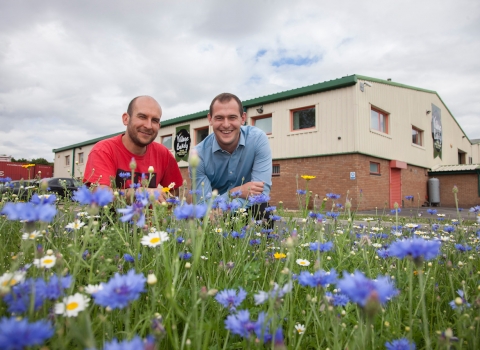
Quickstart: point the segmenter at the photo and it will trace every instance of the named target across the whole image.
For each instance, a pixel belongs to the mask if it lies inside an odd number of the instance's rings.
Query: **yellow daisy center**
[[[2,286],[6,287],[7,286],[12,286],[16,284],[18,282],[14,279],[10,279],[12,280],[4,281],[2,282]]]
[[[66,305],[66,309],[70,311],[77,309],[79,305],[77,302],[71,302]]]
[[[150,242],[153,243],[157,243],[161,241],[162,240],[158,237],[153,237],[155,238],[151,238]]]
[[[300,261],[300,265],[306,265],[306,262],[304,261]]]
[[[53,263],[53,259],[52,259],[48,258],[50,259],[46,259],[42,262],[45,264],[48,264]]]

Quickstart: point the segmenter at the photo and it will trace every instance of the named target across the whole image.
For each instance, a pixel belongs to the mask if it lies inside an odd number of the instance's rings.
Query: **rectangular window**
[[[458,150],[458,164],[466,164],[466,153],[464,151]]]
[[[412,143],[417,145],[422,146],[423,144],[423,131],[413,126],[412,127]]]
[[[380,175],[380,163],[372,162],[370,162],[370,174],[379,175]]]
[[[171,150],[172,148],[172,135],[166,135],[161,137],[161,142],[166,148]]]
[[[313,106],[304,108],[291,111],[291,120],[292,130],[296,130],[307,129],[315,128],[316,124],[315,107]]]
[[[68,166],[70,165],[70,156],[68,155],[66,156],[65,157],[65,165]]]
[[[83,153],[78,153],[78,163],[81,164],[84,162],[84,153],[82,152]]]
[[[388,114],[372,107],[371,112],[371,119],[370,128],[384,133],[388,135]]]
[[[266,133],[267,135],[272,134],[272,116],[270,115],[268,116],[267,116],[252,118],[252,125],[260,129]]]
[[[280,165],[278,164],[272,164],[272,176],[280,176]]]
[[[195,143],[196,145],[203,141],[209,134],[209,128],[208,126],[206,127],[195,129]]]

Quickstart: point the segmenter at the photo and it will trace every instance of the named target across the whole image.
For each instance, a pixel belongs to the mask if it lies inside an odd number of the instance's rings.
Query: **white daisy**
[[[34,259],[33,264],[38,267],[43,267],[48,269],[54,266],[56,262],[56,257],[53,255],[47,255],[40,259]]]
[[[79,312],[85,310],[88,306],[90,299],[86,296],[79,293],[74,294],[74,295],[63,298],[63,302],[55,304],[55,314],[62,314],[67,317],[77,317]]]
[[[297,259],[296,262],[298,265],[305,266],[309,266],[310,264],[311,263],[307,260],[303,259]]]
[[[298,334],[302,334],[304,333],[306,329],[305,325],[300,324],[296,324],[295,326],[295,330],[296,330]]]
[[[8,293],[11,287],[15,285],[24,281],[25,279],[25,272],[17,271],[18,272],[10,273],[8,272],[3,274],[0,278],[0,293]]]
[[[42,233],[39,231],[35,230],[35,231],[29,233],[25,233],[22,235],[22,239],[25,240],[29,240],[27,239],[33,240],[37,238],[42,236]]]
[[[169,240],[169,237],[167,232],[161,231],[155,231],[157,232],[150,233],[146,236],[142,237],[141,242],[141,244],[150,247],[155,247],[161,244],[165,241]]]
[[[80,221],[81,220],[75,219],[74,222],[67,224],[66,229],[78,230],[79,229],[85,225],[86,224]]]
[[[103,289],[103,284],[92,285],[90,284],[85,287],[85,292],[89,294],[93,294]]]

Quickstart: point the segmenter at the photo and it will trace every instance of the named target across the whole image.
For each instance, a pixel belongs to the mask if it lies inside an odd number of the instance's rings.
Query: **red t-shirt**
[[[156,188],[160,183],[164,188],[175,182],[175,188],[180,187],[183,183],[183,179],[175,159],[169,150],[164,146],[156,142],[153,142],[147,146],[145,154],[141,156],[135,155],[127,150],[122,141],[123,134],[117,136],[98,142],[93,148],[88,156],[84,174],[83,182],[87,184],[96,183],[103,185],[112,186],[112,182],[118,188],[126,188],[130,187],[131,181],[131,174],[130,163],[134,157],[136,164],[134,179],[134,183],[140,183],[142,179],[142,173],[148,181],[150,175],[148,172],[148,167],[153,166],[154,170],[148,188]]]

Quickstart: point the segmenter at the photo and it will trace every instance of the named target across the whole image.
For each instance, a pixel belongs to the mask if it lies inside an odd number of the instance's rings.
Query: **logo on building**
[[[438,156],[442,160],[442,129],[441,116],[441,112],[440,108],[432,104],[432,116],[431,125],[432,129],[433,147],[434,152],[433,157],[435,158]]]
[[[184,126],[176,127],[176,133],[175,137],[174,144],[175,157],[177,161],[183,160],[187,161],[189,153],[191,141],[191,137],[189,133],[189,125]]]

